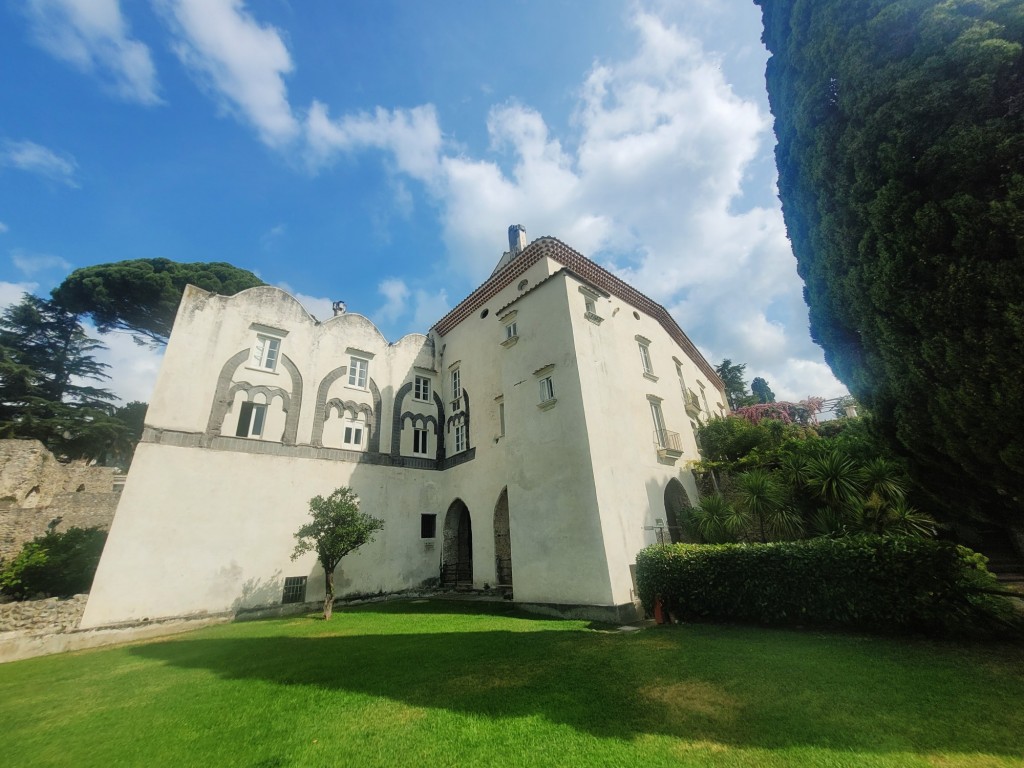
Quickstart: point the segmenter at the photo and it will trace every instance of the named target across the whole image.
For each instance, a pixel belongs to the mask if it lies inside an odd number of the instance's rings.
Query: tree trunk
[[[333,611],[334,595],[333,569],[329,570],[325,567],[326,593],[323,610],[324,620],[330,620]]]

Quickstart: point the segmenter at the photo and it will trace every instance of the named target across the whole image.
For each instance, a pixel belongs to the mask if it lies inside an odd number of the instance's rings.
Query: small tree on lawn
[[[324,614],[325,621],[331,618],[334,599],[334,572],[343,557],[365,544],[373,541],[375,533],[383,528],[384,521],[359,511],[359,499],[351,488],[344,486],[337,489],[325,498],[318,495],[312,498],[309,503],[312,521],[305,524],[294,534],[298,542],[292,555],[292,561],[309,551],[315,551],[325,572],[326,590]]]

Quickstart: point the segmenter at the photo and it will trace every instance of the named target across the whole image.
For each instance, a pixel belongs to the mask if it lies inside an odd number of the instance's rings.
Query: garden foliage
[[[1024,9],[1020,0],[754,0],[763,9],[765,43],[771,55],[765,76],[778,139],[776,156],[784,218],[805,289],[812,335],[824,348],[826,361],[859,402],[870,408],[890,444],[904,454],[922,489],[953,518],[973,514],[1021,526],[1024,479],[1024,389],[1020,385],[1020,362],[1024,341]]]
[[[68,597],[89,591],[107,536],[106,531],[96,528],[73,527],[63,532],[50,531],[24,544],[20,552],[8,563],[0,563],[0,591],[18,599],[29,599],[39,595],[50,597]]]
[[[1021,631],[1008,599],[981,591],[997,588],[995,578],[986,570],[984,557],[952,543],[918,538],[864,535],[839,538],[824,538],[764,544],[695,545],[691,544],[654,545],[638,553],[637,578],[640,599],[651,609],[659,595],[665,608],[680,619],[711,619],[781,625],[838,626],[884,632],[922,632],[941,635],[981,635]]]

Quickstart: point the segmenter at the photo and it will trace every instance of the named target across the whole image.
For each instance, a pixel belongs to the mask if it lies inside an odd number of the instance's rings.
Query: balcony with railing
[[[683,451],[682,441],[678,432],[661,429],[654,431],[654,441],[657,448],[659,457],[663,459],[677,459],[682,455]]]
[[[686,413],[691,417],[698,418],[702,415],[702,408],[698,395],[690,390],[684,390],[684,405]]]

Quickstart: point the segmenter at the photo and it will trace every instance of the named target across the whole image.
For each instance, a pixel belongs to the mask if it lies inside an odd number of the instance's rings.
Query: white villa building
[[[510,227],[510,248],[486,281],[424,334],[412,334],[390,344],[367,318],[337,306],[335,317],[319,322],[278,287],[256,287],[227,298],[189,286],[181,302],[137,450],[95,579],[82,627],[323,600],[325,579],[313,553],[293,562],[294,533],[308,518],[308,500],[347,485],[359,494],[362,510],[386,521],[375,541],[343,559],[334,579],[339,597],[447,586],[505,589],[523,606],[620,621],[633,619],[638,608],[632,569],[638,550],[662,538],[678,537],[678,511],[698,497],[688,462],[699,458],[694,434],[698,421],[727,413],[722,381],[664,308],[555,238],[542,238],[527,245],[523,227]]]

